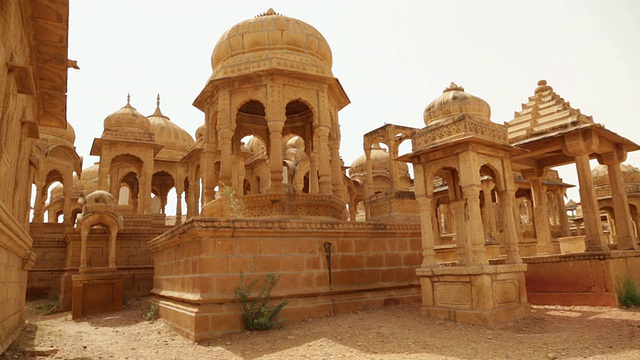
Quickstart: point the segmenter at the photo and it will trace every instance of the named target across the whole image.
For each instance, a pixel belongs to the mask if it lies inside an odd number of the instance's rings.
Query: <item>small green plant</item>
[[[151,304],[149,309],[143,314],[143,319],[147,321],[153,321],[157,319],[158,319],[158,314],[159,308],[157,304]]]
[[[237,197],[236,191],[232,187],[222,183],[220,185],[220,197],[229,199],[229,204],[231,212],[230,217],[233,218],[240,218],[244,215],[245,207],[243,201]]]
[[[257,296],[253,297],[251,296],[258,282],[257,278],[253,280],[248,284],[245,283],[244,275],[241,271],[240,276],[240,285],[234,289],[236,301],[240,306],[245,321],[246,329],[251,330],[268,330],[283,323],[285,319],[276,319],[278,314],[288,302],[286,299],[274,306],[270,306],[271,298],[271,293],[279,281],[280,276],[272,273],[267,274]]]
[[[629,274],[618,279],[616,286],[616,291],[620,304],[625,307],[640,307],[640,292],[636,284]]]

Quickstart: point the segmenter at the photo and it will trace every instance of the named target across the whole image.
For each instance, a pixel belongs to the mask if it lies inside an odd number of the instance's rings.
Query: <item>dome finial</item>
[[[160,97],[159,92],[157,95],[156,108],[154,112],[151,116],[156,117],[163,117],[167,119],[168,120],[169,118],[163,115],[160,109]]]
[[[127,102],[125,106],[125,108],[132,108],[132,107],[130,103],[130,93],[128,93],[127,96]]]
[[[443,90],[443,93],[450,91],[455,91],[453,90],[460,91],[464,91],[464,87],[456,85],[454,82],[451,82],[449,86]]]
[[[554,90],[549,86],[547,85],[547,81],[545,80],[539,80],[537,83],[538,87],[536,88],[535,93],[536,94],[547,91],[548,90]]]
[[[270,16],[277,15],[282,15],[276,12],[271,8],[269,8],[266,12],[258,14],[256,17]]]

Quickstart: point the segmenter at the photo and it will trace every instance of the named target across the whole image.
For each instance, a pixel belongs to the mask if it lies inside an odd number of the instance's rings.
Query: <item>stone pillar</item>
[[[465,201],[462,199],[457,199],[453,200],[450,200],[450,204],[454,217],[456,239],[455,239],[459,265],[467,265],[472,264],[471,247],[470,240],[468,236],[467,225],[465,221],[466,214],[465,213]]]
[[[195,213],[196,200],[195,195],[196,194],[195,187],[195,182],[196,184],[195,177],[191,172],[188,178],[190,179],[185,190],[186,192],[185,196],[186,200],[187,210],[186,217],[187,219],[193,217]]]
[[[36,195],[34,205],[34,214],[32,222],[37,223],[44,223],[44,204],[46,200],[46,194],[45,183],[40,181],[35,181],[36,187]]]
[[[178,192],[178,190],[176,191],[177,195],[176,214],[175,226],[176,225],[180,225],[182,222],[182,191],[181,188]]]
[[[90,230],[90,226],[85,226],[81,228],[81,240],[80,261],[80,267],[79,267],[81,270],[87,268],[87,244],[89,232]]]
[[[73,193],[74,186],[73,181],[73,174],[71,170],[64,176],[63,193],[63,223],[68,226],[72,225],[71,204]]]
[[[220,156],[220,176],[219,180],[221,184],[228,186],[233,186],[232,181],[232,173],[231,169],[232,165],[232,144],[233,130],[226,128],[224,129],[219,129],[218,132],[220,148],[221,153]]]
[[[325,126],[317,126],[316,131],[318,141],[319,167],[318,171],[319,173],[319,192],[323,195],[332,195],[331,173],[329,157],[328,138],[329,132],[329,128]]]
[[[482,220],[481,216],[479,194],[480,190],[480,186],[476,185],[467,185],[463,186],[464,210],[464,218],[467,220],[464,226],[466,231],[466,243],[469,247],[471,251],[471,262],[466,265],[480,265],[486,263],[484,246],[485,242],[483,231],[478,231],[478,229],[482,229]]]
[[[369,197],[374,194],[373,183],[373,167],[371,159],[371,146],[365,148],[365,161],[366,159],[365,166],[366,175],[365,184],[365,199]]]
[[[343,164],[339,154],[339,140],[333,139],[329,141],[329,148],[331,159],[331,174],[332,186],[333,194],[340,199],[343,200],[346,198],[345,187],[342,180],[342,166]]]
[[[525,179],[530,181],[533,201],[533,214],[538,253],[541,254],[546,254],[553,253],[553,248],[551,242],[552,238],[549,221],[548,205],[546,199],[545,189],[542,183],[546,171],[542,169],[535,169],[531,171],[523,171],[523,175]]]
[[[270,180],[269,193],[284,193],[283,182],[283,168],[282,161],[283,163],[282,152],[282,132],[284,125],[284,121],[275,119],[267,119],[269,129],[270,143],[269,156]]]
[[[485,257],[484,236],[482,229],[482,221],[479,196],[481,187],[479,161],[477,153],[467,151],[458,155],[459,175],[459,183],[462,190],[462,196],[463,204],[461,205],[462,209],[458,208],[456,223],[459,224],[456,228],[464,234],[464,240],[460,238],[462,234],[458,233],[458,244],[464,241],[468,253],[466,260],[470,261],[462,265],[480,265],[486,263]]]
[[[611,196],[615,217],[615,228],[616,234],[614,238],[618,245],[618,249],[638,249],[637,240],[631,221],[631,216],[629,208],[627,195],[625,189],[620,164],[613,161],[605,161],[605,165],[607,165],[611,191]]]
[[[237,195],[240,196],[244,195],[244,182],[246,174],[245,165],[245,154],[240,153],[235,156],[236,160],[236,174],[235,178],[236,184],[235,190]]]
[[[596,193],[592,178],[588,155],[583,154],[575,156],[575,160],[576,164],[579,183],[579,189],[585,229],[585,243],[587,252],[600,251],[608,251],[607,239],[604,235],[600,219],[599,210]]]
[[[103,149],[103,153],[100,158],[98,173],[98,185],[99,183],[98,189],[106,191],[110,191],[108,183],[110,178],[111,157],[107,157],[110,155],[108,150],[106,155],[105,153],[104,155],[105,149]]]
[[[149,160],[143,162],[142,169],[139,180],[138,206],[138,214],[145,214],[150,212],[151,191],[151,187],[153,174],[153,162]]]
[[[394,139],[390,139],[388,144],[389,158],[390,179],[391,181],[391,190],[399,190],[399,174],[398,165],[397,161],[392,160],[398,156],[398,151],[397,146]]]
[[[309,194],[316,194],[319,192],[318,173],[318,152],[314,149],[309,155],[310,168],[309,173]]]
[[[365,146],[365,170],[366,172],[364,182],[364,197],[363,202],[365,206],[365,216],[368,221],[371,217],[371,213],[370,204],[368,198],[374,194],[373,181],[373,167],[371,157],[371,144],[367,145],[369,146]]]
[[[216,181],[215,156],[215,148],[214,144],[208,143],[204,145],[204,178],[203,185],[204,189],[203,196],[203,203],[207,203],[215,199],[215,193],[214,189],[216,185]],[[197,177],[195,180],[198,181]]]
[[[437,263],[435,258],[433,226],[432,222],[434,218],[433,207],[433,199],[431,185],[426,182],[431,180],[429,179],[425,179],[424,169],[422,164],[417,164],[414,166],[415,176],[415,186],[416,198],[418,202],[420,210],[421,228],[421,239],[423,258],[422,267],[437,267]]]
[[[570,236],[569,221],[566,206],[564,202],[564,195],[561,190],[557,190],[554,194],[557,200],[560,213],[560,217],[561,235],[562,237],[566,237]]]
[[[109,267],[110,269],[115,271],[116,269],[116,250],[117,248],[116,243],[117,237],[118,231],[117,233],[117,228],[110,227],[109,230],[109,246],[108,261]]]
[[[485,235],[485,239],[491,239],[495,240],[497,238],[496,215],[496,208],[494,203],[492,199],[492,191],[495,186],[493,180],[487,180],[482,185],[482,189],[484,197],[484,218],[486,224],[485,231],[488,231]]]
[[[519,254],[518,239],[518,234],[516,220],[519,216],[519,212],[515,205],[515,191],[504,190],[498,193],[500,204],[503,210],[502,212],[504,217],[503,222],[505,225],[505,234],[504,238],[505,242],[506,260],[507,264],[523,263]]]

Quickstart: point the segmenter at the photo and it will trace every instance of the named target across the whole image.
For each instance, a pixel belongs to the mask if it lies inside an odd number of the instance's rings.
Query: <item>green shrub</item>
[[[271,298],[271,293],[279,281],[280,276],[272,273],[267,274],[257,296],[253,297],[251,296],[258,282],[257,278],[253,280],[248,284],[245,283],[244,275],[241,271],[240,276],[240,285],[234,289],[236,301],[240,306],[245,322],[246,329],[251,330],[268,330],[277,325],[281,325],[285,319],[276,319],[278,314],[288,302],[286,299],[274,306],[270,306]]]
[[[636,284],[630,276],[626,274],[626,276],[619,278],[616,285],[616,291],[620,304],[625,307],[636,307],[640,306],[640,292]]]
[[[233,188],[221,182],[220,187],[220,194],[221,198],[227,198],[229,202],[230,216],[232,218],[242,218],[245,212],[245,208],[243,200],[239,198]]]
[[[146,311],[143,315],[144,320],[148,321],[152,321],[158,319],[158,313],[159,309],[157,304],[151,304],[149,310]]]

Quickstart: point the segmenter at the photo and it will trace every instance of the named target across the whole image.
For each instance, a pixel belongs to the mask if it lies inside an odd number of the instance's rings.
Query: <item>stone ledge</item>
[[[489,265],[467,266],[453,266],[434,268],[420,268],[416,269],[416,274],[419,276],[430,276],[453,275],[473,275],[492,274],[518,272],[525,272],[527,268],[527,264],[505,264],[503,265]]]
[[[388,237],[390,231],[403,232],[420,232],[420,223],[389,223],[367,222],[353,222],[333,220],[321,221],[294,219],[236,219],[205,217],[193,217],[182,224],[173,228],[149,241],[149,246],[152,251],[156,251],[172,247],[182,243],[195,240],[182,234],[193,231],[207,231],[212,228],[219,232],[225,230],[230,232],[239,230],[256,231],[261,233],[256,236],[277,236],[273,233],[267,233],[271,231],[326,231],[325,236],[331,231],[339,232],[341,236],[347,236],[351,233],[366,231],[375,232],[385,232]]]

